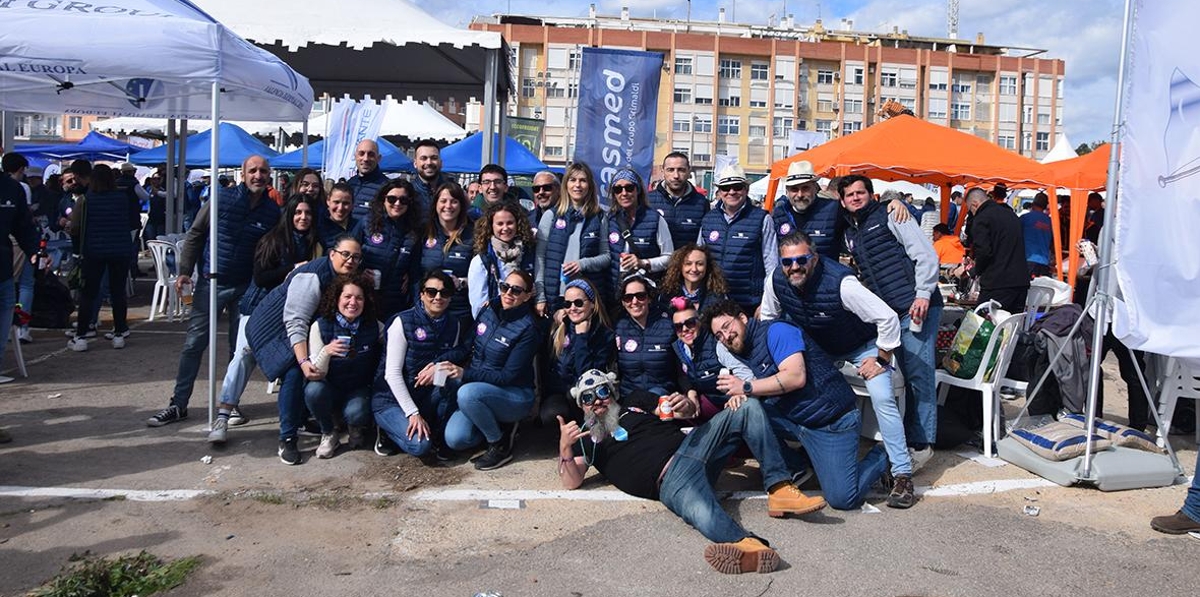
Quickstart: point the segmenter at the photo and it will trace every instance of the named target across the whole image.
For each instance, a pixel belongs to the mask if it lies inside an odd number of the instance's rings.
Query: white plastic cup
[[[336,337],[336,339],[345,343],[346,347],[346,353],[341,356],[346,356],[349,352],[349,348],[351,344],[352,337],[348,335],[340,335]]]
[[[727,368],[721,368],[719,371],[719,376],[726,376],[731,375],[731,371]]]
[[[909,328],[911,333],[920,333],[923,328],[923,321],[915,318],[910,319],[910,324]]]
[[[432,382],[434,386],[440,387],[444,387],[448,378],[448,371],[441,366],[440,362],[434,371]]]

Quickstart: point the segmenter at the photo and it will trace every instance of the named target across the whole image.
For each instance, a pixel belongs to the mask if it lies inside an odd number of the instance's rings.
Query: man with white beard
[[[583,374],[570,392],[586,415],[583,427],[560,416],[560,453],[558,471],[565,489],[580,488],[589,467],[593,466],[620,490],[645,499],[658,500],[714,543],[705,548],[704,559],[717,571],[729,574],[756,571],[762,573],[773,571],[779,563],[778,554],[762,539],[747,531],[720,507],[709,474],[745,443],[758,461],[767,493],[767,511],[771,517],[806,514],[825,508],[824,498],[806,496],[791,483],[791,476],[761,405],[751,400],[736,409],[726,409],[685,435],[676,420],[693,418],[699,414],[699,402],[695,392],[667,396],[673,416],[663,420],[657,412],[658,396],[645,392],[634,392],[623,405],[618,402],[616,376],[593,369]]]

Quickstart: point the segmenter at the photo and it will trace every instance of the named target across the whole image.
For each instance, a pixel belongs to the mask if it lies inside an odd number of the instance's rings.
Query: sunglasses
[[[386,195],[386,201],[389,205],[393,205],[399,203],[406,206],[412,204],[412,198],[406,195]]]
[[[687,329],[693,329],[698,327],[699,321],[697,317],[693,316],[688,318],[681,322],[675,322],[673,325],[676,332],[681,332]]]
[[[523,286],[510,284],[506,282],[499,282],[498,287],[501,293],[519,295],[526,293],[527,289]]]
[[[649,295],[647,291],[639,291],[641,292],[627,293],[623,294],[621,298],[623,302],[630,303],[635,301],[642,302],[647,300]]]
[[[637,184],[632,184],[614,185],[611,187],[614,194],[619,194],[625,192],[632,193],[636,193],[637,189]]]
[[[734,185],[719,186],[718,189],[723,192],[746,191],[747,185],[743,184],[732,184]]]
[[[352,253],[348,251],[335,249],[331,251],[341,256],[346,262],[351,263],[361,262],[363,259],[363,255],[360,253]]]
[[[439,296],[443,298],[448,298],[452,296],[453,290],[445,288],[424,287],[421,292],[428,298],[432,299]]]
[[[579,399],[580,404],[584,406],[590,406],[598,400],[609,400],[611,396],[611,393],[607,385],[601,385],[594,389],[584,392],[580,394]]]
[[[793,258],[787,257],[780,257],[780,266],[785,269],[791,268],[793,265],[804,268],[811,259],[813,255],[801,255]]]
[[[553,192],[555,188],[555,184],[545,184],[541,185],[535,185],[531,187],[534,193],[547,192]]]
[[[575,299],[573,300],[565,300],[563,304],[567,307],[582,308],[589,302],[587,299]]]

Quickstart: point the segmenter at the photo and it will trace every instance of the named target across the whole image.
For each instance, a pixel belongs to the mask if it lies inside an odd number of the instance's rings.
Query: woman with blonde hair
[[[602,297],[591,282],[584,277],[566,282],[562,310],[555,318],[555,326],[551,334],[550,373],[545,380],[544,396],[539,413],[543,426],[555,425],[557,416],[582,421],[582,412],[568,391],[584,372],[593,369],[609,371],[614,360],[615,342]]]

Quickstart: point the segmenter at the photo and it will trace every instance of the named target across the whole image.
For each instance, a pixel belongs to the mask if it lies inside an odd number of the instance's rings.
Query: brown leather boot
[[[1150,523],[1151,528],[1157,531],[1168,534],[1177,535],[1181,535],[1190,532],[1200,532],[1200,523],[1192,519],[1181,510],[1172,515],[1154,517]]]
[[[824,508],[827,504],[822,497],[807,496],[788,481],[777,485],[770,490],[768,496],[767,508],[769,516],[779,518],[783,517],[789,514],[801,515],[817,511]]]
[[[755,537],[747,537],[735,543],[715,543],[708,546],[705,551],[704,557],[706,562],[719,572],[726,574],[738,574],[748,572],[768,573],[774,570],[778,567],[779,560],[777,552]]]

